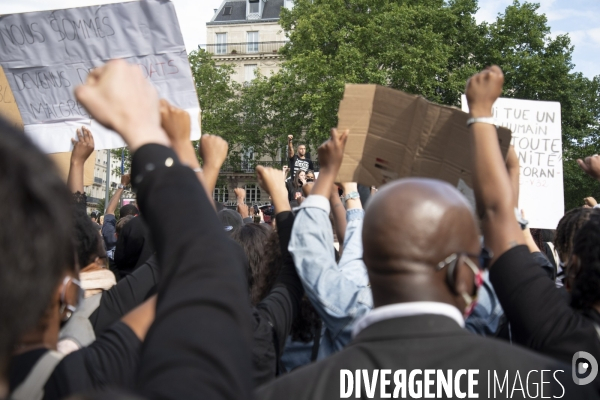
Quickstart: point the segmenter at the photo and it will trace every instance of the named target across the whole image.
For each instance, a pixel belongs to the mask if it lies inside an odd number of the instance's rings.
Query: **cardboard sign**
[[[124,143],[118,135],[91,119],[84,107],[75,99],[73,90],[78,85],[84,83],[90,71],[111,59],[120,58],[138,66],[146,78],[157,88],[159,95],[178,107],[186,110],[191,114],[192,140],[200,138],[199,105],[186,52],[173,4],[166,0],[143,1],[7,15],[0,16],[0,63],[4,69],[24,123],[24,130],[40,148],[49,153],[69,151],[71,146],[69,138],[75,137],[75,129],[84,124],[94,133],[96,149],[106,149],[124,147]]]
[[[338,114],[338,129],[349,129],[349,137],[346,145],[343,163],[337,178],[337,182],[357,182],[367,186],[379,186],[393,180],[408,177],[422,177],[443,180],[458,188],[474,207],[474,198],[471,181],[471,153],[470,134],[466,124],[469,115],[457,109],[435,104],[420,97],[377,85],[361,85],[347,84]],[[500,128],[497,134],[504,157],[508,150],[511,135],[508,129]]]
[[[513,133],[511,143],[514,147],[520,163],[520,177],[519,208],[524,210],[532,228],[549,229],[556,229],[559,221],[564,214],[564,198],[561,125],[561,108],[559,102],[536,101],[504,98],[499,98],[495,103],[493,109],[493,115],[500,125],[509,128]],[[466,97],[462,95],[462,109],[468,112]]]
[[[0,66],[0,116],[9,122],[17,129],[23,131],[23,123],[11,89],[8,84],[7,80],[2,68]],[[71,152],[66,153],[57,153],[49,155],[58,167],[59,173],[65,182],[67,181],[70,164]],[[84,187],[93,184],[95,160],[96,158],[95,150],[84,164]]]

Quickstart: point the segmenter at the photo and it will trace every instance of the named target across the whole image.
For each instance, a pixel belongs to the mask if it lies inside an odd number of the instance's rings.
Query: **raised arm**
[[[513,198],[514,207],[518,210],[519,204],[520,176],[520,164],[516,153],[512,144],[509,148],[506,161],[506,165],[509,176],[511,183]]]
[[[235,187],[234,192],[236,196],[237,204],[237,208],[238,214],[239,212],[242,217],[242,219],[247,218],[248,218],[249,215],[248,208],[245,204],[245,199],[246,193],[245,189],[241,188],[236,188]]]
[[[199,151],[204,163],[203,171],[206,190],[211,196],[216,186],[220,170],[227,157],[228,149],[228,142],[219,136],[206,134],[201,137]]]
[[[132,167],[132,178],[138,193],[140,209],[150,227],[161,270],[155,321],[146,337],[141,357],[141,366],[138,372],[138,390],[144,397],[151,399],[209,398],[214,399],[244,399],[252,397],[251,353],[251,330],[246,279],[244,275],[243,252],[227,238],[206,194],[193,172],[181,164],[160,124],[159,104],[156,90],[143,76],[138,68],[123,61],[112,61],[88,74],[86,85],[76,87],[76,96],[94,118],[104,125],[119,132],[134,153]]]
[[[294,156],[293,139],[293,135],[288,135],[288,158],[293,158]]]
[[[506,251],[525,242],[522,231],[516,220],[514,208],[514,197],[510,179],[499,146],[496,127],[490,123],[476,122],[470,126],[472,142],[472,165],[473,183],[478,213],[482,221],[482,225],[486,246],[492,250],[493,254],[492,264]],[[466,88],[466,95],[470,111],[470,117],[475,118],[492,117],[492,106],[501,93],[504,80],[503,74],[499,67],[493,66],[470,78]]]
[[[67,186],[72,193],[84,193],[84,164],[94,150],[94,141],[93,136],[87,128],[83,127],[76,130],[78,140],[72,139],[71,140],[73,144],[73,150],[71,154],[69,174],[68,173]]]
[[[115,212],[120,199],[123,193],[125,187],[129,185],[131,180],[129,174],[125,174],[121,176],[121,186],[117,188],[117,189],[111,198],[109,202],[106,210],[105,215],[114,215]]]
[[[333,244],[333,233],[329,219],[330,207],[329,199],[331,188],[340,167],[348,132],[340,133],[333,129],[329,140],[319,148],[319,159],[321,163],[321,171],[309,197],[305,200],[296,215],[289,248],[294,259],[295,265],[308,297],[323,321],[327,329],[327,334],[333,342],[336,349],[340,349],[350,341],[352,322],[372,309],[372,298],[370,288],[366,285],[361,285],[350,279],[339,269],[335,259]],[[337,290],[330,290],[333,286]]]
[[[294,216],[287,198],[287,190],[281,177],[283,172],[275,169],[257,166],[256,171],[259,184],[265,191],[271,195],[275,209],[275,216],[282,259],[282,268],[272,289],[268,296],[258,304],[258,308],[269,313],[277,334],[279,355],[283,352],[283,347],[291,329],[292,324],[299,311],[300,302],[304,292],[302,285],[296,271],[293,259],[288,249],[294,220]]]

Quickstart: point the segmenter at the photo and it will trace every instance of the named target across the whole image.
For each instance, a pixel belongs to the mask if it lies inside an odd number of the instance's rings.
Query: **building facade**
[[[207,23],[207,44],[200,46],[211,54],[217,65],[230,63],[234,68],[233,80],[243,85],[249,85],[258,73],[266,77],[278,72],[281,61],[279,50],[286,44],[286,37],[279,23],[280,12],[283,7],[293,8],[293,2],[288,0],[225,0],[216,11],[211,21]],[[239,165],[226,164],[221,171],[219,181],[213,195],[214,200],[230,206],[237,204],[233,189],[244,188],[246,192],[246,204],[254,204],[261,205],[270,203],[269,196],[261,190],[256,180],[253,165],[259,162],[264,165],[274,166],[280,168],[287,162],[285,154],[282,161],[275,161],[268,159],[256,160],[250,148],[246,150],[246,160]]]
[[[104,214],[104,210],[98,210],[98,204],[100,201],[105,199],[106,191],[106,179],[107,157],[107,152],[111,150],[97,150],[94,168],[94,180],[92,185],[84,187],[84,191],[87,196],[87,208],[88,214],[92,211],[97,210]],[[121,159],[111,155],[110,165],[109,196],[117,189],[117,185],[121,183],[121,179],[120,175],[115,173],[115,171],[120,169],[121,165]],[[125,190],[120,198],[124,199],[135,198],[135,196],[131,190]]]

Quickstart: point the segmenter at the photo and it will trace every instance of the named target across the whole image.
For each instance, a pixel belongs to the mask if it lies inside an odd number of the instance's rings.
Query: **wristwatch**
[[[126,185],[125,187],[123,184],[118,184],[117,187],[119,189],[125,189]]]
[[[346,202],[351,199],[355,199],[360,198],[360,196],[358,192],[354,191],[347,194],[347,195],[343,197],[344,202]]]

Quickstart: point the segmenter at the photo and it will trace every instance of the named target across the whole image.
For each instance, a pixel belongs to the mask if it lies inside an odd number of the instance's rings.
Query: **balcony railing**
[[[200,45],[201,48],[214,55],[234,55],[238,54],[242,55],[257,54],[277,54],[280,48],[284,46],[287,42],[285,41],[273,41],[269,42],[250,42],[236,43],[210,44]]]
[[[264,161],[249,160],[238,163],[233,163],[227,162],[222,165],[220,172],[223,173],[254,173],[256,165],[261,165],[266,167],[270,167],[278,169],[282,169],[283,167],[288,165],[287,160],[277,161]],[[313,161],[315,172],[319,172],[319,164],[317,161]]]

